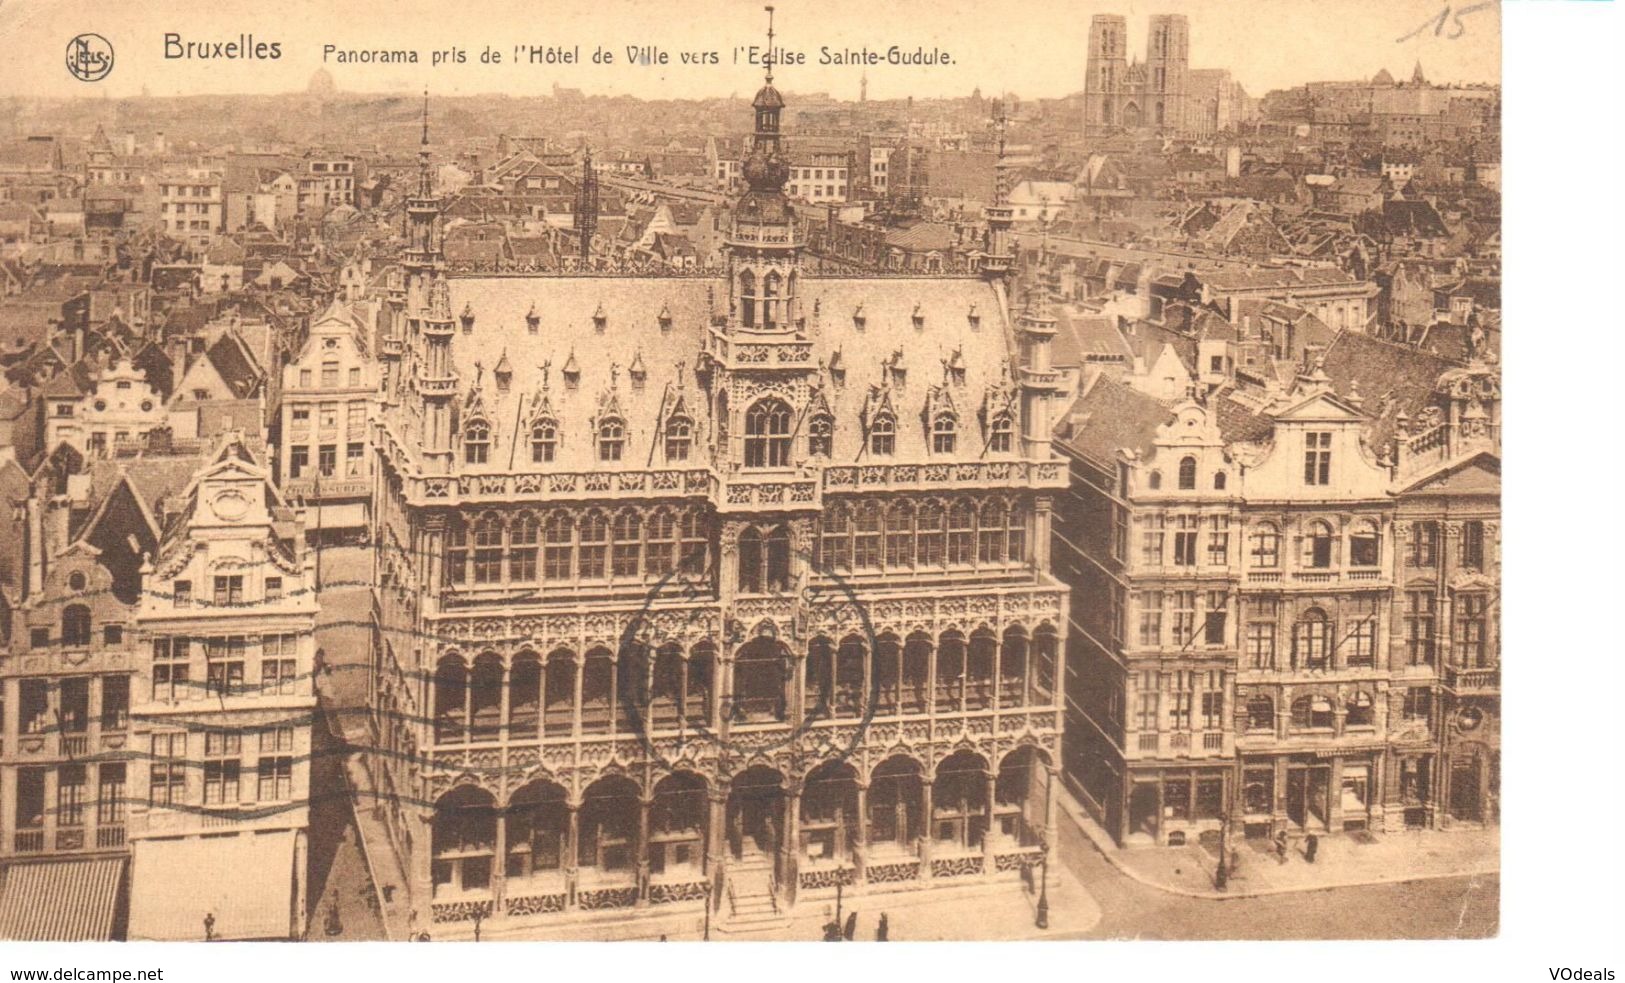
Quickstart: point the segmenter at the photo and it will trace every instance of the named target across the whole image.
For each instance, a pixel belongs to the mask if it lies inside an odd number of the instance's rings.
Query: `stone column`
[[[921,877],[927,879],[932,876],[931,869],[934,827],[932,816],[933,806],[933,782],[922,774],[921,791],[921,836],[919,846],[919,853],[921,861]]]
[[[580,834],[579,815],[579,805],[572,802],[569,807],[568,837],[566,845],[565,858],[566,903],[568,907],[575,908],[579,871],[579,838]]]
[[[801,787],[791,785],[783,798],[785,809],[783,828],[784,841],[781,846],[783,859],[782,867],[783,877],[781,889],[789,904],[793,905],[796,899],[799,876],[799,817],[801,797]]]
[[[706,870],[709,874],[718,865],[725,866],[726,791],[720,787],[708,788],[708,808],[709,812],[706,833]]]
[[[502,690],[500,696],[500,710],[499,733],[503,741],[512,740],[515,736],[512,732],[510,726],[512,679],[512,666],[511,657],[504,657],[502,675]]]
[[[644,907],[648,905],[649,884],[651,873],[651,864],[649,839],[651,798],[640,796],[639,805],[638,860],[637,867],[638,889],[637,906]]]
[[[994,765],[990,763],[986,778],[986,827],[983,837],[983,876],[992,876],[995,864],[996,792],[997,773]]]
[[[857,813],[852,853],[855,883],[860,885],[866,883],[866,868],[868,844],[868,833],[867,784],[858,783],[856,789],[856,803]]]
[[[494,851],[492,866],[492,904],[491,917],[502,915],[505,892],[507,837],[507,817],[505,812],[499,811],[496,817]]]
[[[572,737],[579,739],[582,734],[583,721],[582,716],[584,670],[586,657],[584,652],[578,651],[571,654],[574,667],[573,678],[574,697],[573,704],[573,716]]]

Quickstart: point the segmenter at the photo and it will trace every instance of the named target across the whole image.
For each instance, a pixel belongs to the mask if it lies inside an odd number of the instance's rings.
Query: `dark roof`
[[[1103,374],[1073,404],[1057,429],[1056,437],[1065,448],[1103,467],[1110,467],[1119,449],[1129,449],[1144,453],[1150,449],[1158,428],[1170,420],[1173,414],[1163,403]]]
[[[1460,363],[1411,347],[1381,340],[1364,333],[1344,330],[1338,334],[1324,355],[1323,368],[1337,394],[1347,399],[1358,393],[1363,413],[1372,418],[1371,446],[1381,446],[1391,434],[1395,418],[1401,412],[1414,419],[1431,400],[1441,374],[1450,369],[1460,367]]]

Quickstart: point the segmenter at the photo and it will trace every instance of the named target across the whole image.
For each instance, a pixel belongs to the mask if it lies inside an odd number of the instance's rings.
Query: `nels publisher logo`
[[[113,67],[114,57],[112,46],[104,37],[94,33],[86,33],[77,36],[68,43],[66,51],[66,65],[71,74],[82,81],[95,82],[107,76]]]

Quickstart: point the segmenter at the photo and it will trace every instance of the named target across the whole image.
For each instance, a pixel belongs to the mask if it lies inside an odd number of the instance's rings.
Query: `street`
[[[1499,922],[1499,876],[1453,877],[1411,882],[1337,888],[1249,898],[1208,900],[1173,894],[1134,881],[1112,866],[1072,822],[1063,817],[1060,826],[1062,860],[1090,892],[1103,913],[1100,921],[1079,938],[1179,940],[1228,939],[1373,939],[1484,938],[1497,934]]]

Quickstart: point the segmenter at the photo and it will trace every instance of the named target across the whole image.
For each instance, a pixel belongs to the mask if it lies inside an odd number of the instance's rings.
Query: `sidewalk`
[[[1270,841],[1233,839],[1232,846],[1239,854],[1239,868],[1233,872],[1226,892],[1214,888],[1216,857],[1201,846],[1122,848],[1064,791],[1060,800],[1064,812],[1118,870],[1142,884],[1179,895],[1220,900],[1423,879],[1498,873],[1499,869],[1499,829],[1447,830],[1407,830],[1389,833],[1320,835],[1316,861],[1311,865],[1305,858],[1303,836],[1291,838],[1285,862],[1280,862]]]

